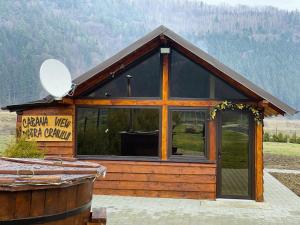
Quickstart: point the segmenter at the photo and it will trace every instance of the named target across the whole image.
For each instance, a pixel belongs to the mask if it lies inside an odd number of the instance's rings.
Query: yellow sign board
[[[33,115],[22,116],[22,121],[21,128],[23,137],[24,135],[28,140],[43,141],[72,141],[72,129],[73,125],[72,116],[61,116]]]

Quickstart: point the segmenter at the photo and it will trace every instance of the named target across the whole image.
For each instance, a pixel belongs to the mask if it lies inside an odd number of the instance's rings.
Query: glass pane
[[[171,59],[170,91],[170,97],[189,98],[199,98],[222,99],[228,99],[226,100],[235,99],[247,99],[247,97],[225,82],[211,73],[207,70],[198,64],[194,62],[175,50],[172,50]]]
[[[136,62],[136,64],[132,66],[128,69],[116,75],[105,83],[87,95],[88,97],[99,98],[107,98],[130,97],[160,97],[161,77],[161,72],[160,53],[156,52],[142,61]]]
[[[221,99],[228,100],[226,99],[240,100],[244,100],[248,99],[247,97],[232,87],[228,84],[223,81],[219,78],[215,77],[215,98],[217,99]]]
[[[79,108],[77,112],[77,151],[78,155],[104,155],[127,156],[158,156],[159,138],[159,109],[125,108]]]
[[[205,150],[205,128],[206,114],[204,111],[188,110],[181,110],[177,111],[171,111],[172,123],[172,155],[183,156],[204,156]]]
[[[171,56],[171,63],[170,86],[170,97],[193,98],[209,98],[209,73],[199,65],[195,63],[183,55],[173,49]]]
[[[222,141],[221,158],[222,182],[221,180],[222,188],[221,195],[248,196],[248,180],[249,142],[249,117],[247,113],[241,112],[231,111],[227,111],[222,113]]]

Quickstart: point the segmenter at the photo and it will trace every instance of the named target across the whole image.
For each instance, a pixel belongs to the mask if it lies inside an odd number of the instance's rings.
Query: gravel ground
[[[296,174],[278,173],[271,173],[271,175],[272,175],[283,184],[286,186],[300,197],[300,174]]]
[[[269,168],[284,169],[300,169],[300,157],[294,156],[277,155],[273,154],[264,154],[264,164],[265,168]]]

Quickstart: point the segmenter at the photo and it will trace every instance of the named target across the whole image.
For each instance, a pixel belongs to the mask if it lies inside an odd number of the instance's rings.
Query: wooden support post
[[[17,138],[21,137],[22,133],[22,115],[18,114],[17,116],[16,123],[16,138]]]
[[[209,133],[205,135],[208,135],[208,148],[209,146],[208,153],[208,159],[211,160],[215,160],[218,158],[216,157],[217,151],[217,143],[216,139],[217,135],[217,126],[216,119],[212,120],[209,120],[208,123],[208,129]],[[217,191],[217,187],[215,184],[215,188],[214,195],[213,199],[216,199]],[[217,175],[217,171],[216,169],[215,175]],[[216,176],[215,179],[217,179]]]
[[[163,160],[167,160],[168,156],[168,108],[167,104],[168,98],[168,91],[169,87],[168,83],[169,81],[169,63],[168,56],[167,54],[163,54],[163,61],[162,80],[162,98],[163,102],[162,109],[162,129],[161,134],[162,132],[161,143],[161,159]]]
[[[217,133],[216,125],[216,121],[215,119],[213,120],[209,120],[208,124],[208,128],[209,134],[207,134],[209,138],[209,154],[208,156],[209,160],[216,160],[216,150],[217,152],[216,143],[216,131]]]
[[[75,104],[70,107],[72,110],[72,118],[73,122],[72,127],[73,125],[72,130],[72,136],[73,134],[72,141],[72,157],[76,157],[77,153],[76,149],[77,137],[76,132],[77,134],[76,129],[77,129],[76,127],[77,123],[76,118],[76,108]]]
[[[263,193],[263,124],[261,123],[255,125],[255,200],[261,202],[264,200]]]

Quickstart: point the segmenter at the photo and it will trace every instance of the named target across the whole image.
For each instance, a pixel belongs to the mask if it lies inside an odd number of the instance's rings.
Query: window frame
[[[75,130],[74,133],[74,156],[81,159],[121,161],[147,161],[171,163],[175,162],[204,163],[216,163],[217,159],[210,155],[214,153],[218,149],[210,149],[210,145],[214,146],[213,142],[218,140],[213,140],[215,136],[210,134],[209,111],[210,109],[224,100],[225,99],[207,98],[192,98],[170,97],[171,59],[172,50],[174,49],[187,58],[205,69],[214,76],[223,80],[231,87],[245,95],[249,99],[227,99],[233,102],[251,102],[255,100],[247,94],[228,83],[223,79],[218,76],[212,71],[208,69],[199,62],[193,59],[180,49],[170,46],[171,50],[171,54],[164,54],[160,53],[160,97],[116,97],[102,98],[82,96],[90,93],[93,91],[86,91],[74,100],[74,114],[75,112],[74,121]],[[78,146],[78,140],[77,136],[78,132],[77,127],[78,108],[150,108],[159,110],[159,139],[158,156],[125,156],[103,155],[81,155],[77,154]],[[205,150],[203,156],[180,156],[172,155],[172,139],[171,128],[172,122],[171,113],[175,110],[179,110],[196,111],[201,110],[206,111],[205,130],[206,128],[205,139]],[[130,63],[124,68],[126,70],[139,63],[149,57],[157,51],[160,51],[161,45],[159,47],[151,50],[140,58]],[[102,82],[109,82],[109,75],[99,84],[94,86],[93,90],[102,85]],[[115,72],[118,73],[122,73],[123,69],[122,69]],[[218,127],[217,121],[215,121],[215,127]],[[162,143],[162,139],[166,140],[166,142]]]
[[[208,157],[209,155],[209,143],[210,137],[209,139],[210,133],[208,124],[209,118],[209,109],[206,107],[177,107],[169,106],[168,109],[168,160],[170,161],[191,162],[198,162],[209,161]],[[202,156],[193,156],[189,155],[185,156],[177,156],[172,154],[172,141],[173,143],[172,134],[172,112],[174,112],[175,111],[201,111],[205,113],[205,136],[204,141],[205,139],[205,144],[204,155]]]
[[[97,89],[100,88],[106,84],[113,81],[111,77],[113,76],[111,75],[110,75],[104,79],[101,83],[92,88],[92,89],[82,93],[80,96],[81,99],[94,99],[109,100],[120,99],[141,100],[148,100],[146,99],[153,100],[161,100],[162,98],[162,62],[163,58],[161,53],[160,52],[160,48],[151,51],[141,57],[133,62],[115,72],[114,76],[118,77],[120,74],[136,66],[142,62],[146,60],[155,54],[159,53],[160,57],[159,72],[160,73],[159,92],[159,96],[155,97],[126,97],[128,96],[120,97],[92,97],[87,95],[89,95]]]
[[[160,106],[124,106],[102,105],[101,106],[95,105],[76,105],[75,110],[75,157],[81,159],[90,159],[111,160],[118,160],[139,161],[159,161],[161,158],[161,146],[162,120],[162,107]],[[126,156],[104,155],[82,155],[78,154],[78,127],[77,129],[78,123],[77,124],[78,118],[78,109],[80,108],[85,108],[89,109],[90,108],[96,109],[103,108],[101,109],[114,108],[119,108],[128,109],[132,108],[145,109],[158,109],[159,117],[159,130],[158,151],[158,155],[156,156]]]
[[[256,194],[255,191],[255,175],[254,177],[255,171],[255,156],[256,158],[255,145],[256,140],[255,133],[255,125],[256,127],[255,121],[252,114],[247,111],[243,110],[241,111],[246,114],[249,120],[248,133],[248,173],[248,197],[244,198],[246,197],[239,195],[222,195],[221,192],[221,187],[222,179],[221,174],[222,168],[221,163],[222,163],[220,159],[218,159],[216,163],[217,167],[217,178],[216,176],[217,187],[216,191],[217,197],[227,198],[246,199],[254,199]],[[224,109],[226,110],[220,111],[217,115],[216,120],[218,125],[216,130],[217,144],[216,154],[219,155],[220,151],[222,155],[222,132],[223,114],[231,110],[227,109]]]

